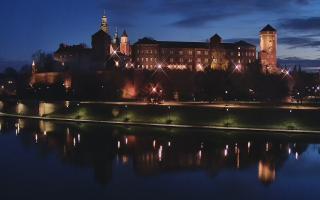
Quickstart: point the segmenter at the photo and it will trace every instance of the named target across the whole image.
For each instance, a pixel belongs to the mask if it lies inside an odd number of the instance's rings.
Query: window
[[[170,50],[170,54],[173,54],[175,52],[172,50]]]
[[[208,55],[208,51],[205,51],[205,55]]]
[[[146,58],[146,62],[150,61],[148,60],[150,59]]]
[[[192,63],[192,59],[190,57],[188,60],[189,63]]]
[[[172,58],[170,58],[170,62],[173,63],[174,59]]]
[[[192,55],[193,53],[190,49],[188,52],[189,55]]]
[[[242,56],[241,55],[240,51],[239,53],[238,51],[238,57]]]
[[[184,59],[182,58],[179,59],[181,64],[182,62],[183,64]]]
[[[201,63],[201,58],[197,58],[197,62],[200,63]]]
[[[183,55],[183,51],[180,50],[179,53],[179,55]]]
[[[144,60],[144,58],[142,58],[142,63]]]
[[[140,60],[138,56],[137,61],[139,61]]]
[[[197,51],[197,55],[201,55],[201,51]]]
[[[150,58],[150,61],[153,62],[153,58]]]
[[[209,61],[209,59],[207,58],[205,58],[205,63],[208,63]]]
[[[242,49],[240,48],[242,47],[238,47],[238,50]]]

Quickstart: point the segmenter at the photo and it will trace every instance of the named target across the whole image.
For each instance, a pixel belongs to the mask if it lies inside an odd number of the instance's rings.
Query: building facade
[[[253,63],[256,59],[256,47],[253,45],[243,41],[241,41],[234,43],[223,43],[221,37],[216,34],[210,40],[210,42],[185,42],[163,41],[159,41],[149,38],[145,38],[141,39],[133,45],[132,58],[133,62],[136,68],[149,69],[155,69],[160,66],[171,69],[179,69],[181,70],[186,69],[196,71],[201,71],[207,68],[226,70],[231,67],[237,68],[239,71],[245,68],[249,63]]]

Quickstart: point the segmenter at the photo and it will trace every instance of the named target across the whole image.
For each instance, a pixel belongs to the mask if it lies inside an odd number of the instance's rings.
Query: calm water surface
[[[18,119],[4,119],[0,120],[0,199],[76,199],[226,199],[320,199],[320,137],[314,136],[289,136],[278,134],[250,133],[240,132],[199,131],[195,130],[130,127],[49,122]]]

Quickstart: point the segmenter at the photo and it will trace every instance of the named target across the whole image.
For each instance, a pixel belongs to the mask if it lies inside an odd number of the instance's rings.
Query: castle
[[[203,71],[206,67],[215,70],[222,70],[233,69],[239,72],[245,71],[250,65],[258,60],[262,67],[262,72],[278,73],[277,58],[277,31],[272,26],[268,25],[260,31],[260,51],[257,59],[256,46],[245,41],[240,41],[233,43],[225,43],[219,35],[215,34],[210,38],[208,42],[188,42],[166,41],[158,41],[151,38],[142,38],[132,45],[130,43],[129,37],[125,29],[120,37],[117,29],[111,38],[108,20],[105,14],[102,17],[99,31],[92,35],[91,49],[83,44],[69,46],[71,45],[61,44],[56,52],[54,52],[54,59],[63,67],[69,66],[65,71],[80,70],[84,70],[97,71],[106,70],[111,66],[115,67],[155,70],[159,68],[158,67],[179,70]],[[37,73],[37,68],[33,66],[33,74],[31,84],[42,82],[46,82],[46,78],[54,82],[59,76],[66,77],[66,73],[56,72],[50,72],[52,75],[48,78],[48,73]]]

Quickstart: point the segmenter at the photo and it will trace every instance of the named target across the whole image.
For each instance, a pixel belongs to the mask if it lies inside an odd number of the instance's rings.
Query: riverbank
[[[217,103],[213,104],[197,103],[167,103],[160,105],[151,105],[143,103],[103,102],[26,102],[22,101],[16,102],[11,101],[6,103],[2,101],[0,107],[1,115],[7,117],[23,117],[27,118],[92,123],[101,123],[127,125],[168,127],[179,128],[212,129],[227,130],[276,132],[295,133],[320,133],[320,108],[316,106],[308,105],[284,104],[274,105],[259,103]]]

